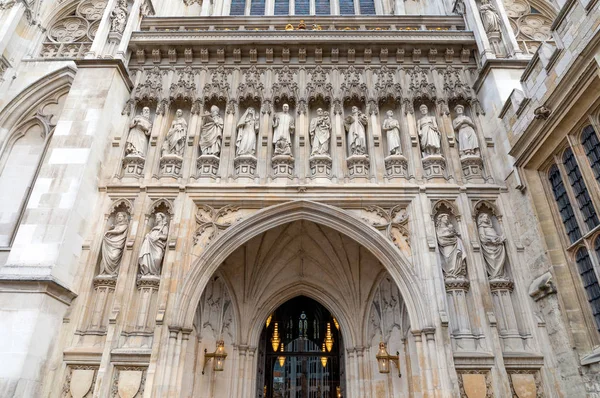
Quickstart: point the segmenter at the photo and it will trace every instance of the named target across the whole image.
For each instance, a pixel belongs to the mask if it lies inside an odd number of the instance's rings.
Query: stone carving
[[[136,116],[131,123],[126,145],[125,152],[126,156],[138,156],[142,158],[146,157],[148,146],[148,138],[150,135],[152,127],[152,123],[150,120],[150,110],[148,107],[144,107],[141,114]]]
[[[556,286],[555,286],[551,272],[547,272],[535,279],[531,284],[528,292],[531,298],[532,297],[534,301],[538,301],[543,298],[549,295],[557,292]]]
[[[317,116],[312,119],[310,123],[309,132],[311,143],[311,156],[318,155],[329,155],[329,150],[331,134],[331,119],[328,112],[324,111],[321,107],[316,110]]]
[[[181,101],[194,102],[195,98],[196,89],[196,85],[194,81],[194,71],[191,66],[188,66],[178,73],[178,79],[177,83],[173,83],[170,88],[170,99],[173,103],[173,101]]]
[[[110,395],[111,398],[141,398],[144,394],[144,390],[146,379],[146,375],[147,367],[139,366],[117,366],[114,371]]]
[[[353,99],[356,100],[364,101],[368,92],[367,84],[361,82],[362,78],[362,74],[353,66],[351,66],[344,72],[344,82],[339,86],[343,94],[344,101]]]
[[[262,101],[264,87],[260,80],[260,74],[255,65],[253,65],[244,73],[245,83],[239,84],[238,89],[238,97],[240,100],[249,99],[258,102]]]
[[[366,217],[362,217],[364,221],[368,223],[378,230],[384,232],[385,236],[392,241],[401,250],[405,249],[402,244],[400,237],[409,245],[408,216],[405,208],[401,205],[397,205],[387,210],[384,209],[378,206],[373,205],[364,208],[363,210],[376,216],[376,219]]]
[[[204,120],[201,131],[199,144],[201,155],[212,155],[218,157],[220,156],[222,139],[224,125],[224,121],[220,114],[220,109],[214,105],[210,109],[210,113],[202,116]]]
[[[477,135],[475,131],[475,125],[472,119],[464,114],[464,106],[460,105],[456,105],[455,111],[457,115],[453,121],[453,127],[458,136],[459,151],[461,156],[468,155],[479,155],[479,144]]]
[[[198,227],[194,235],[195,244],[198,244],[202,238],[206,245],[212,241],[220,232],[225,230],[231,226],[235,222],[239,221],[242,217],[233,218],[233,214],[239,212],[239,207],[231,205],[225,206],[219,209],[215,209],[208,205],[201,205],[196,215],[196,220],[198,224]]]
[[[480,398],[494,398],[491,373],[487,370],[461,370],[458,374],[459,388],[460,398],[469,398],[473,397]]]
[[[398,155],[402,154],[401,144],[400,139],[400,124],[398,120],[393,117],[395,113],[391,110],[386,111],[387,118],[383,121],[382,129],[386,134],[388,149],[388,155]]]
[[[291,148],[292,144],[291,140],[291,136],[294,132],[295,126],[294,118],[289,113],[289,105],[285,103],[282,107],[282,111],[276,114],[273,119],[273,124],[274,134],[273,138],[274,152],[275,155],[292,155]]]
[[[308,96],[309,102],[315,101],[321,99],[327,102],[331,101],[333,97],[333,87],[331,83],[327,82],[327,74],[321,66],[319,65],[310,73],[309,77],[309,81],[306,86],[306,91]]]
[[[388,67],[384,65],[380,70],[378,74],[378,80],[375,85],[375,89],[377,96],[380,101],[386,100],[390,100],[399,101],[402,99],[402,88],[400,84],[394,82],[394,71]]]
[[[175,118],[172,123],[166,138],[162,145],[161,156],[170,155],[175,155],[179,157],[183,157],[187,135],[188,124],[183,117],[183,111],[179,108],[176,112]]]
[[[441,213],[437,215],[435,224],[438,244],[442,258],[442,268],[446,278],[461,279],[466,276],[466,255],[463,243],[461,238],[450,219],[450,215],[446,213]]]
[[[232,341],[234,329],[233,320],[233,310],[231,300],[225,284],[221,277],[214,277],[209,281],[201,298],[199,310],[199,319],[201,326],[201,334],[203,338],[211,338],[218,339],[226,337],[228,341]],[[208,335],[209,333],[213,336]]]
[[[71,16],[57,21],[49,30],[49,38],[55,42],[72,43],[84,38],[87,32],[88,23],[84,18],[76,16]]]
[[[441,135],[434,116],[428,115],[428,107],[424,104],[419,107],[422,116],[418,120],[418,129],[420,138],[421,150],[424,157],[432,155],[439,155],[441,148]]]
[[[115,7],[111,13],[111,32],[122,34],[125,29],[127,23],[128,13],[127,0],[118,0]]]
[[[396,284],[390,276],[387,276],[380,282],[371,304],[370,318],[369,337],[371,341],[378,333],[381,337],[381,341],[388,342],[394,329],[400,330],[402,334],[406,331],[402,329],[407,327],[404,317],[406,309],[398,288]]]
[[[203,89],[203,95],[206,102],[212,100],[218,101],[227,102],[229,97],[230,86],[227,80],[227,73],[222,65],[220,66],[212,72],[211,82],[206,84]]]
[[[277,82],[272,85],[272,95],[273,99],[276,104],[286,100],[293,101],[297,98],[298,94],[298,86],[296,82],[294,82],[293,74],[287,65],[281,69],[277,75]]]
[[[419,66],[415,66],[413,69],[409,69],[407,73],[410,78],[409,92],[410,98],[405,99],[408,113],[414,113],[413,104],[417,101],[429,100],[433,102],[436,98],[436,88],[433,83],[429,83],[427,71]]]
[[[352,106],[351,115],[347,116],[344,121],[344,125],[347,132],[347,139],[350,156],[357,155],[367,155],[366,131],[366,127],[368,123],[368,119],[366,115],[359,110],[357,106]]]
[[[160,69],[157,67],[155,67],[145,73],[145,78],[144,82],[138,85],[135,90],[134,96],[134,100],[139,103],[145,101],[158,103],[161,99],[162,93],[162,78]]]
[[[244,113],[237,123],[236,155],[237,156],[251,155],[255,157],[256,149],[256,136],[259,129],[259,117],[253,107],[249,107]]]
[[[160,277],[161,271],[161,266],[165,250],[169,229],[167,217],[164,213],[158,211],[155,215],[155,224],[150,231],[145,237],[142,244],[138,258],[139,269],[140,275],[145,276],[147,275]]]
[[[511,392],[511,396],[518,398],[524,397],[539,398],[544,398],[545,396],[543,388],[543,385],[539,370],[535,369],[517,369],[515,370],[511,369],[508,373],[510,381]]]
[[[115,218],[115,224],[104,234],[101,251],[102,258],[100,264],[100,275],[116,276],[118,274],[118,270],[122,256],[127,237],[129,225],[129,217],[127,213],[123,212],[117,212]]]
[[[65,398],[88,398],[92,396],[92,390],[95,385],[97,376],[98,367],[90,365],[68,365],[66,377],[61,396]]]
[[[498,234],[492,223],[490,215],[486,213],[480,213],[477,218],[477,222],[478,232],[485,261],[487,274],[490,280],[500,280],[505,279],[505,264],[506,260],[505,237]]]
[[[500,18],[498,13],[492,4],[490,4],[487,0],[483,0],[480,8],[480,12],[483,25],[486,33],[499,33],[501,29],[501,25]]]

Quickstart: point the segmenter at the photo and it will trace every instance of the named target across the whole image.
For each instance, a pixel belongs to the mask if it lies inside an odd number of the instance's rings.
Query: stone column
[[[507,280],[490,280],[490,287],[494,308],[494,313],[496,317],[500,338],[503,343],[504,351],[524,351],[523,343],[518,329],[515,311],[511,297],[514,286],[514,282]]]
[[[118,0],[108,0],[101,20],[96,34],[90,50],[86,53],[85,58],[88,59],[92,59],[100,57],[103,53],[106,46],[110,31],[111,25],[111,14]]]
[[[17,25],[21,22],[25,9],[25,5],[21,2],[15,2],[12,7],[0,11],[0,54],[4,54],[5,51],[14,33],[17,29]]]
[[[105,333],[107,328],[109,308],[116,286],[116,277],[100,275],[95,277],[93,282],[94,288],[92,310],[86,332],[97,333]]]

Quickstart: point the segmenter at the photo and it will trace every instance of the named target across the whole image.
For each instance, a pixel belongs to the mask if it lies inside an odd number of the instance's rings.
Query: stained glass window
[[[550,169],[549,174],[549,178],[555,200],[558,206],[559,212],[569,238],[572,243],[581,238],[581,233],[579,227],[575,218],[572,206],[566,192],[564,184],[558,168],[555,164]]]
[[[374,0],[360,0],[360,11],[361,15],[374,15],[376,14]]]
[[[584,148],[587,157],[594,172],[596,180],[600,183],[600,142],[594,128],[590,125],[585,128],[582,133],[581,142]]]
[[[572,150],[568,147],[563,156],[563,160],[570,184],[572,187],[580,210],[583,216],[585,224],[591,231],[599,222],[595,209],[591,200],[586,186],[582,176],[578,165]]]
[[[310,13],[310,0],[296,0],[295,3],[295,14],[298,15],[309,15]]]
[[[352,0],[339,0],[340,12],[341,15],[353,15],[355,14],[354,5],[354,1]]]
[[[597,329],[600,330],[600,286],[596,275],[593,266],[591,259],[587,250],[582,248],[576,254],[576,261],[583,285],[586,291],[587,297],[590,304],[595,321]]]
[[[245,11],[246,0],[231,0],[230,13],[230,15],[235,16],[244,15]]]
[[[256,16],[265,14],[265,0],[252,0],[251,6],[250,15]]]
[[[330,15],[331,11],[330,6],[330,0],[315,0],[315,5],[316,15]]]

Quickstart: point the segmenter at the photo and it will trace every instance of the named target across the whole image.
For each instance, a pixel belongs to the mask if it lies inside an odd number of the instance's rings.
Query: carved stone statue
[[[141,115],[136,116],[130,124],[130,129],[126,144],[125,154],[139,156],[143,158],[146,156],[148,147],[148,138],[151,132],[152,124],[150,120],[150,109],[147,107],[143,107]]]
[[[161,265],[163,258],[168,235],[168,230],[167,219],[164,213],[158,212],[155,217],[156,221],[155,225],[145,237],[141,247],[138,259],[138,263],[140,268],[140,274],[145,275],[160,276],[161,270]]]
[[[220,156],[224,123],[223,119],[220,115],[218,106],[213,105],[210,110],[210,114],[204,115],[204,122],[201,129],[199,146],[200,146],[201,155],[213,155],[218,157]]]
[[[462,278],[466,276],[466,256],[463,242],[451,221],[448,214],[442,213],[437,216],[436,221],[436,231],[438,244],[443,260],[443,271],[446,278]]]
[[[289,113],[289,107],[287,103],[282,106],[282,112],[276,114],[273,119],[273,126],[274,130],[273,143],[275,148],[274,153],[276,155],[291,155],[291,136],[295,129],[294,118]]]
[[[496,231],[489,215],[485,213],[481,213],[477,219],[478,232],[486,265],[486,269],[489,279],[491,280],[504,278],[504,268],[506,260],[505,237],[499,235]]]
[[[188,125],[183,116],[183,111],[179,108],[176,112],[176,116],[172,123],[166,138],[163,144],[161,152],[161,156],[168,155],[176,155],[183,158],[183,156],[187,134]]]
[[[100,266],[100,275],[105,275],[116,276],[117,274],[126,241],[129,225],[129,218],[126,212],[117,212],[114,226],[105,233],[103,239],[101,251],[102,256]]]
[[[464,115],[464,107],[461,105],[457,105],[455,109],[457,115],[453,122],[453,127],[458,136],[459,151],[461,155],[477,155],[479,151],[479,144],[475,129],[474,121],[468,116]]]
[[[435,155],[440,154],[441,142],[441,135],[434,116],[428,116],[428,107],[424,104],[419,107],[422,116],[418,121],[418,129],[420,138],[421,148],[424,156]]]
[[[237,126],[236,152],[236,156],[250,155],[254,156],[256,152],[256,136],[259,129],[259,118],[254,108],[249,107],[238,121]]]
[[[111,32],[122,33],[125,29],[128,17],[127,12],[127,0],[119,0],[111,14]]]
[[[398,120],[393,118],[394,113],[391,109],[386,112],[387,117],[383,123],[382,129],[386,132],[387,140],[389,155],[400,155],[402,152],[401,148],[400,135],[400,125]]]
[[[351,114],[345,118],[344,123],[347,134],[348,145],[350,150],[350,156],[355,155],[364,155],[367,153],[366,136],[366,127],[368,123],[367,116],[363,113],[355,106],[353,105]]]
[[[317,116],[311,120],[309,131],[312,146],[311,155],[329,155],[329,149],[331,133],[331,120],[328,112],[324,112],[320,107],[316,110]]]
[[[485,0],[484,0],[480,8],[480,13],[482,20],[483,25],[486,33],[496,33],[500,32],[501,27],[499,14],[494,7]]]

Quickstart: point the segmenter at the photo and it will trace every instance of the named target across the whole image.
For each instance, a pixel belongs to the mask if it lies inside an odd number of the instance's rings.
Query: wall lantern
[[[204,350],[205,354],[204,357],[204,361],[202,374],[204,374],[206,365],[210,359],[214,359],[213,366],[214,371],[224,371],[224,362],[227,356],[224,346],[224,341],[220,339],[217,343],[216,349],[214,353],[207,353],[207,349]]]
[[[380,342],[379,346],[379,350],[376,356],[379,372],[383,374],[387,374],[390,373],[390,362],[394,363],[398,369],[399,378],[401,376],[399,364],[399,353],[397,352],[395,356],[391,356],[387,351],[386,345],[384,342]]]

